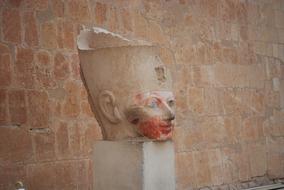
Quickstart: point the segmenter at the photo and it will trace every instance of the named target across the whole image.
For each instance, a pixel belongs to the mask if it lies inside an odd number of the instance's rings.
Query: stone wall
[[[177,188],[181,190],[209,187],[215,189],[232,189],[270,183],[275,179],[284,178],[284,0],[109,0],[0,0],[0,190],[11,189],[16,180],[22,180],[30,190],[42,189],[55,190],[83,190],[92,189],[92,177],[90,155],[93,141],[102,139],[100,129],[94,118],[89,105],[87,94],[81,79],[75,38],[82,26],[99,26],[126,36],[144,39],[158,44],[162,47],[161,52],[162,59],[171,69],[174,75],[177,104],[177,126],[175,130]]]

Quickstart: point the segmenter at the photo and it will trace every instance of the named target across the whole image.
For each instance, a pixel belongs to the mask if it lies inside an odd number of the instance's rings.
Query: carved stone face
[[[174,103],[175,105],[173,93],[169,91],[151,91],[153,92],[141,93],[138,94],[133,97],[133,104],[128,107],[126,111],[126,116],[128,121],[133,124],[139,134],[143,136],[147,137],[151,139],[162,140],[166,140],[171,138],[174,126],[173,121],[175,117],[174,108]]]
[[[157,140],[166,140],[172,137],[174,115],[174,97],[171,91],[172,87],[171,75],[168,71],[158,55],[158,48],[148,44],[136,44],[132,41],[117,36],[116,34],[87,32],[86,34],[79,36],[85,44],[94,41],[95,45],[82,46],[78,42],[79,55],[82,71],[89,94],[94,113],[102,129],[104,140],[117,140],[141,137],[146,137]]]

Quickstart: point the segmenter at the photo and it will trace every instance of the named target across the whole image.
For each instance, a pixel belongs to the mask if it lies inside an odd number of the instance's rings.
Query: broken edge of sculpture
[[[77,45],[79,50],[93,50],[107,48],[115,47],[136,46],[153,46],[153,44],[142,40],[128,39],[118,34],[113,33],[104,29],[97,27],[93,27],[93,28],[81,30],[79,35],[77,39]]]
[[[172,138],[175,114],[174,106],[175,102],[172,90],[172,81],[170,73],[161,60],[158,55],[159,48],[151,43],[141,40],[128,39],[119,35],[100,28],[94,27],[95,28],[82,30],[77,38],[77,42],[82,71],[88,91],[92,101],[93,110],[98,121],[102,129],[104,140],[142,139],[142,141],[147,139],[154,140],[167,140]]]

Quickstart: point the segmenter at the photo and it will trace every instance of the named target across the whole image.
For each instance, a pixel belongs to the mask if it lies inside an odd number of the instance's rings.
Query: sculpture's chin
[[[169,122],[164,121],[159,118],[152,118],[148,120],[140,123],[139,122],[138,127],[140,134],[151,139],[159,140],[164,141],[162,140],[167,140],[172,138],[173,130],[173,125]]]
[[[171,131],[170,133],[166,134],[161,134],[158,139],[157,137],[156,140],[163,141],[172,139],[172,136],[173,132]]]

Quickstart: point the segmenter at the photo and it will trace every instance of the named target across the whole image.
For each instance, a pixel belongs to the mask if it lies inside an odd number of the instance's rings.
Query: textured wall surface
[[[284,0],[128,0],[0,0],[0,190],[11,189],[16,180],[22,180],[30,190],[85,190],[92,188],[92,163],[89,158],[93,141],[101,139],[100,129],[94,118],[89,105],[86,91],[81,80],[75,38],[82,25],[89,26],[96,25],[129,37],[135,37],[158,43],[162,47],[161,54],[163,60],[173,71],[175,82],[175,91],[177,102],[177,126],[175,130],[176,164],[177,186],[179,190],[207,187],[215,189],[239,188],[268,183],[273,179],[284,178]]]

